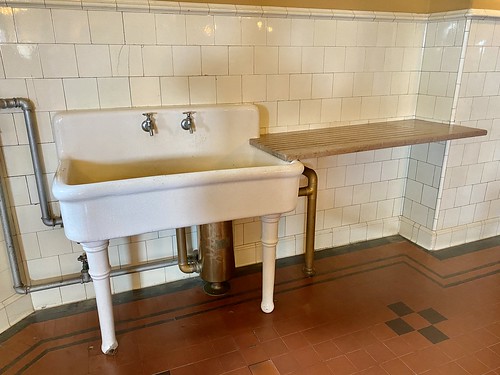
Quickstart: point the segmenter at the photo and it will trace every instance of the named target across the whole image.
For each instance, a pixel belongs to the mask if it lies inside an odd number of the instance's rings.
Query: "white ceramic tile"
[[[17,42],[17,37],[15,28],[14,23],[13,12],[11,8],[5,7],[0,7],[0,43],[13,43]]]
[[[378,22],[377,41],[377,46],[384,47],[395,46],[397,27],[397,23],[391,22]]]
[[[342,102],[341,121],[355,121],[360,119],[361,107],[361,98],[343,98]],[[334,94],[335,92],[335,86],[334,88]]]
[[[469,46],[467,49],[465,57],[464,68],[464,72],[474,72],[479,70],[479,66],[482,52],[482,48],[480,47],[475,47]]]
[[[91,40],[93,44],[124,44],[124,35],[122,13],[116,12],[94,11],[89,11],[88,14]]]
[[[13,8],[14,17],[16,28],[18,41],[22,43],[52,43],[55,41],[51,13],[51,9],[21,8]]]
[[[58,43],[90,43],[90,31],[87,11],[79,10],[56,9],[52,9],[52,16],[55,35],[55,41]]]
[[[487,72],[486,75],[485,84],[483,90],[483,95],[488,96],[493,96],[498,94],[499,93],[500,83],[500,72]]]
[[[337,166],[339,167],[334,167],[328,168],[326,177],[326,188],[330,189],[333,188],[341,187],[345,186],[346,174],[346,166]],[[337,191],[335,191],[335,194],[337,194]]]
[[[280,18],[268,18],[266,27],[267,35],[266,37],[267,45],[280,46],[289,46],[291,42],[291,26],[292,22],[290,19]]]
[[[114,78],[98,78],[97,80],[99,99],[101,109],[102,108],[110,108],[129,107],[131,104],[130,94],[129,79],[125,78],[116,77]]]
[[[111,60],[108,46],[104,45],[75,45],[79,77],[110,77],[112,72],[111,67]]]
[[[469,73],[467,76],[466,95],[470,97],[471,96],[481,96],[483,92],[484,85],[485,83],[486,73]]]
[[[336,26],[337,21],[333,20],[328,20],[316,19],[314,22],[314,46],[335,46],[336,30]]]
[[[325,47],[325,51],[324,72],[344,72],[345,68],[345,57],[346,51],[345,47]]]
[[[86,78],[74,79],[71,78],[63,80],[67,109],[93,109],[99,107],[99,102],[97,86],[97,80],[94,78]]]
[[[31,299],[34,307],[36,311],[37,310],[53,307],[62,304],[61,294],[59,288],[55,288],[53,289],[49,289],[37,292],[35,292],[31,295]]]
[[[267,100],[267,80],[266,75],[242,75],[242,98],[243,102],[258,102]],[[274,90],[274,86],[271,86],[273,90]]]
[[[312,75],[308,74],[291,74],[290,77],[290,100],[299,99],[310,99],[312,92]]]
[[[112,71],[113,76],[143,76],[143,69],[142,52],[140,46],[129,46],[125,45],[121,46],[115,45],[109,45]]]
[[[174,251],[172,237],[164,237],[156,239],[150,240],[146,242],[146,247],[147,257],[149,261],[154,260],[165,258],[170,258],[174,256]]]
[[[179,76],[201,75],[201,54],[200,47],[196,46],[172,46],[173,58],[173,65],[174,75]]]
[[[299,101],[278,101],[278,111],[277,124],[280,126],[284,126],[295,125],[299,124]]]
[[[402,70],[405,48],[387,48],[385,54],[384,71],[388,71],[397,72]]]
[[[300,124],[311,124],[320,122],[321,100],[302,100],[300,104]]]
[[[324,51],[324,47],[302,47],[302,67],[301,69],[302,73],[322,73],[323,71]]]
[[[366,72],[364,73],[354,73],[353,90],[353,96],[369,96],[372,94],[373,80],[373,73]]]
[[[64,254],[71,253],[72,251],[72,247],[71,243],[65,236],[63,228],[62,228],[41,232],[37,234],[39,244],[42,257],[47,257]]]
[[[124,12],[123,17],[125,41],[128,44],[137,44],[141,45],[150,44],[156,44],[155,18],[154,14],[148,13],[134,13]]]
[[[436,38],[436,46],[454,46],[458,28],[458,21],[445,21],[437,23]]]
[[[385,59],[385,49],[378,47],[370,47],[365,49],[365,63],[364,70],[370,72],[376,72],[383,71],[384,67]]]
[[[42,68],[44,78],[69,77],[77,77],[78,73],[77,64],[74,46],[70,44],[66,45],[62,44],[48,44],[39,46],[40,52],[40,57]]]
[[[314,20],[310,19],[297,19],[293,18],[291,22],[291,46],[312,46],[314,42]]]
[[[336,35],[335,44],[337,46],[356,46],[357,28],[357,22],[353,21],[338,20],[337,23]]]
[[[202,75],[228,75],[228,47],[222,46],[201,46],[202,71]]]
[[[291,73],[300,73],[302,68],[302,49],[299,47],[279,47],[279,65],[278,69],[280,74]]]
[[[495,71],[497,63],[497,60],[499,49],[498,47],[485,47],[482,49],[482,53],[479,65],[479,71]]]
[[[416,27],[415,23],[405,22],[398,22],[397,27],[396,38],[395,42],[396,46],[411,46],[415,45],[415,37],[418,36],[416,31]]]
[[[182,105],[189,104],[189,82],[187,77],[160,77],[161,99],[162,105]]]
[[[189,77],[189,81],[190,97],[191,104],[215,104],[216,100],[216,86],[215,77]]]
[[[226,76],[224,77],[217,77],[216,81],[217,91],[217,103],[242,103],[241,80],[241,76]]]
[[[21,44],[13,45],[7,44],[9,45],[1,45],[0,48],[6,78],[38,78],[42,77],[42,71],[38,46],[29,44],[25,45]]]
[[[187,45],[213,45],[215,41],[215,32],[214,17],[209,15],[191,15],[186,22],[186,27]]]
[[[380,105],[381,97],[375,97],[369,96],[371,97],[364,97],[362,98],[360,118],[368,120],[376,119],[380,117]]]
[[[330,98],[332,96],[333,84],[333,74],[313,74],[312,79],[312,99],[326,98]]]
[[[267,78],[266,88],[267,94],[267,100],[271,101],[280,100],[288,100],[289,96],[290,83],[289,80],[289,75],[281,74],[283,75],[268,75]]]
[[[362,47],[347,47],[346,50],[345,67],[345,71],[350,72],[360,72],[364,71],[365,62],[365,58],[366,48]]]
[[[493,23],[487,22],[473,22],[472,24],[471,33],[474,37],[473,41],[474,45],[479,46],[488,46],[492,43],[495,26]],[[475,28],[475,34],[472,29]]]
[[[333,88],[333,97],[351,97],[353,92],[354,77],[354,73],[334,73]]]
[[[266,45],[266,21],[265,19],[250,17],[241,17],[242,37],[242,45]]]
[[[37,110],[42,111],[46,110],[51,111],[62,110],[66,110],[66,105],[62,83],[62,80],[58,79],[38,79],[34,80],[28,81],[28,95],[34,102]]]
[[[278,55],[278,47],[266,47],[256,46],[254,49],[254,74],[278,74],[278,64],[279,60]]]
[[[173,71],[172,50],[170,46],[144,46],[142,49],[144,72],[144,76],[168,76],[173,75]]]
[[[241,45],[241,17],[216,16],[214,17],[215,31],[215,45]]]
[[[365,47],[375,46],[377,43],[378,23],[371,21],[359,21],[357,26],[356,43],[357,46],[367,46]]]
[[[341,109],[342,99],[323,99],[321,109],[321,122],[333,122],[340,121],[341,115]]]
[[[133,106],[149,106],[160,105],[161,101],[159,79],[158,77],[131,77],[130,80],[131,100]]]
[[[186,45],[186,16],[177,14],[155,14],[156,30],[157,44],[175,45]]]
[[[354,224],[359,223],[360,208],[359,204],[354,206],[348,206],[343,208],[342,213],[342,225],[350,225]]]
[[[253,47],[244,47],[230,46],[229,49],[229,74],[252,74],[254,71],[254,54]]]

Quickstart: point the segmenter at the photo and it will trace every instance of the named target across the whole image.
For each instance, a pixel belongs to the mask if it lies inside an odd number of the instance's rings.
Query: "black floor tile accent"
[[[423,328],[417,331],[420,333],[427,339],[434,344],[436,344],[446,340],[450,338],[434,326],[431,325],[431,326]]]
[[[402,302],[398,302],[387,306],[390,309],[399,316],[404,316],[410,314],[414,312],[412,309]]]
[[[434,324],[447,320],[447,319],[438,312],[432,308],[431,308],[424,310],[417,313],[429,322],[429,323]]]
[[[393,331],[399,335],[401,335],[414,331],[415,329],[402,319],[398,318],[393,320],[386,322],[386,325],[390,327]]]

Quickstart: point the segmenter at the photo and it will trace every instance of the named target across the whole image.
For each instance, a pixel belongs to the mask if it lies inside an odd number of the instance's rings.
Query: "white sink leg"
[[[262,228],[262,234],[263,258],[262,267],[263,271],[262,292],[261,310],[266,313],[271,313],[274,308],[273,296],[274,292],[275,266],[276,254],[276,247],[278,240],[278,225],[281,214],[277,214],[273,215],[261,216]]]
[[[93,281],[96,298],[97,308],[101,333],[102,341],[101,349],[104,354],[113,354],[118,346],[115,334],[115,330],[111,295],[110,274],[111,269],[108,256],[108,247],[109,241],[102,241],[83,243],[81,244],[86,253],[89,266],[89,273]]]

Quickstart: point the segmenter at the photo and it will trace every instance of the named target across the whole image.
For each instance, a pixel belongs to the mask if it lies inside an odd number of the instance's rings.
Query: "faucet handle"
[[[149,132],[149,135],[152,136],[154,135],[154,129],[155,127],[154,118],[153,116],[157,113],[153,112],[149,112],[141,114],[147,118],[142,122],[141,127],[145,132]]]
[[[182,112],[182,113],[187,116],[181,121],[181,128],[185,130],[189,130],[189,133],[192,135],[195,129],[194,120],[192,116],[192,115],[197,112],[191,111]]]

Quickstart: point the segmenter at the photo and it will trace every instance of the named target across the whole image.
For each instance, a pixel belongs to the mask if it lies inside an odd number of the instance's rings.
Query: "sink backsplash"
[[[316,249],[325,248],[400,233],[417,241],[428,241],[433,235],[435,248],[472,241],[499,234],[500,196],[500,98],[498,90],[500,82],[500,20],[493,17],[481,20],[463,11],[435,16],[411,14],[303,10],[276,8],[271,16],[258,7],[199,7],[195,13],[182,10],[178,2],[162,2],[161,8],[139,3],[133,8],[119,1],[110,8],[94,3],[51,2],[51,7],[27,2],[23,7],[0,5],[0,97],[30,97],[35,103],[45,171],[49,182],[58,166],[50,119],[60,110],[227,103],[255,103],[260,109],[261,133],[278,132],[417,117],[442,122],[455,122],[488,130],[487,137],[430,146],[425,151],[403,147],[303,161],[319,174]],[[1,111],[0,118],[1,139],[7,187],[15,229],[28,279],[33,281],[80,272],[80,246],[65,239],[63,229],[49,229],[40,222],[33,174],[22,113]],[[69,286],[21,296],[13,294],[4,249],[0,249],[0,333],[34,310],[94,297],[92,284]],[[175,255],[174,230],[169,230],[113,240],[110,250],[112,266],[118,267]],[[260,222],[255,218],[234,221],[235,257],[238,266],[260,262]],[[304,198],[300,198],[298,208],[281,218],[278,251],[280,258],[304,252]],[[114,293],[188,277],[173,267],[116,277],[111,281]],[[444,180],[442,192],[435,189],[435,178]]]

